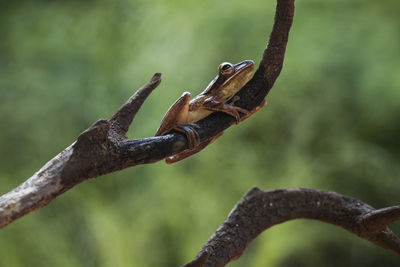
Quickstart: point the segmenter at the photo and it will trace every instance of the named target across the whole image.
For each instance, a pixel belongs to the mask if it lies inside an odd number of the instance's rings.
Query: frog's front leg
[[[188,116],[190,97],[190,92],[184,92],[180,98],[179,98],[173,103],[164,116],[158,129],[155,136],[160,136],[168,133],[173,130],[183,133],[187,136],[189,149],[196,147],[199,143],[199,137],[195,129],[196,125],[192,124],[186,125]]]
[[[248,110],[229,104],[220,102],[215,100],[211,98],[210,98],[204,101],[203,108],[214,112],[223,112],[234,117],[236,119],[236,123],[239,123],[241,119],[240,116],[239,112],[242,113],[246,115],[250,113]]]

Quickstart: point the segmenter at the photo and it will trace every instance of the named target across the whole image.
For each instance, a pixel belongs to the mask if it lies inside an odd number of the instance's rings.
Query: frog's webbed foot
[[[200,127],[198,125],[194,123],[191,123],[187,125],[178,125],[174,126],[171,130],[175,130],[181,133],[185,134],[188,140],[188,149],[192,149],[196,147],[200,144],[200,139],[199,135],[196,130],[197,129]]]
[[[208,99],[204,102],[203,107],[208,110],[216,112],[223,112],[234,117],[236,120],[236,124],[240,122],[241,120],[240,113],[242,113],[246,115],[250,113],[249,111],[240,107],[235,106],[231,105],[239,99],[234,97],[231,103],[229,104],[216,101],[212,99]]]

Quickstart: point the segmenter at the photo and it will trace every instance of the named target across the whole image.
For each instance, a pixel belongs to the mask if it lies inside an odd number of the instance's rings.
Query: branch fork
[[[126,137],[129,126],[145,100],[161,81],[161,74],[157,73],[128,100],[110,119],[100,119],[79,136],[75,142],[48,162],[37,172],[22,184],[0,197],[0,229],[15,220],[46,205],[55,198],[81,182],[112,172],[140,164],[152,163],[188,149],[188,141],[184,134],[175,132],[162,136],[131,140]],[[394,253],[400,254],[400,239],[386,227],[391,223],[400,219],[400,205],[377,210],[359,200],[347,197],[331,192],[299,188],[282,190],[262,191],[254,187],[233,209],[226,220],[209,240],[193,261],[184,266],[188,267],[211,266],[223,266],[230,261],[237,259],[256,236],[273,225],[297,218],[307,218],[337,225]],[[294,13],[294,0],[277,0],[274,26],[259,66],[253,77],[237,95],[238,101],[234,104],[244,109],[256,111],[262,106],[267,95],[281,71],[289,33]],[[198,122],[200,143],[213,138],[235,123],[235,119],[227,114],[216,112]]]
[[[400,256],[400,240],[387,226],[396,221],[400,221],[400,205],[376,210],[369,205],[357,199],[341,195],[334,192],[302,188],[294,188],[263,191],[256,187],[250,190],[235,206],[225,220],[207,242],[193,261],[182,267],[224,266],[231,261],[238,259],[251,241],[264,231],[273,226],[294,219],[307,219],[316,220],[338,226]]]

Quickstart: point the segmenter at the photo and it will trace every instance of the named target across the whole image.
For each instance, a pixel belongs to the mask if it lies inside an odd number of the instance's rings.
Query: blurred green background
[[[0,231],[0,266],[111,266],[178,266],[191,260],[224,219],[237,201],[254,185],[267,190],[279,188],[302,187],[330,190],[358,198],[377,208],[399,204],[400,178],[400,2],[396,0],[377,1],[371,0],[338,1],[296,0],[296,11],[283,70],[268,98],[268,105],[250,119],[226,131],[223,137],[202,152],[182,162],[169,166],[162,162],[128,169],[80,184],[35,213],[21,218]],[[6,193],[29,177],[47,161],[73,142],[78,135],[98,119],[110,117],[127,98],[156,72],[163,72],[163,81],[145,103],[128,133],[130,138],[148,137],[154,134],[165,111],[182,92],[188,90],[194,95],[203,90],[216,73],[218,64],[224,61],[236,62],[251,58],[258,64],[273,22],[275,1],[155,0],[26,1],[0,1],[0,194]],[[399,259],[386,251],[339,228],[313,221],[297,220],[271,228],[252,243],[242,258],[228,266],[395,266]],[[391,228],[400,235],[400,224],[393,224]]]

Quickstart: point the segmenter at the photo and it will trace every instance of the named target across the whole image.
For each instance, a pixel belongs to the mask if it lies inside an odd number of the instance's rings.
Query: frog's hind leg
[[[165,160],[167,164],[172,164],[176,162],[180,161],[190,156],[199,152],[205,148],[207,146],[213,142],[223,134],[223,132],[221,132],[211,139],[200,143],[200,144],[193,149],[184,150],[184,151],[167,158]]]

